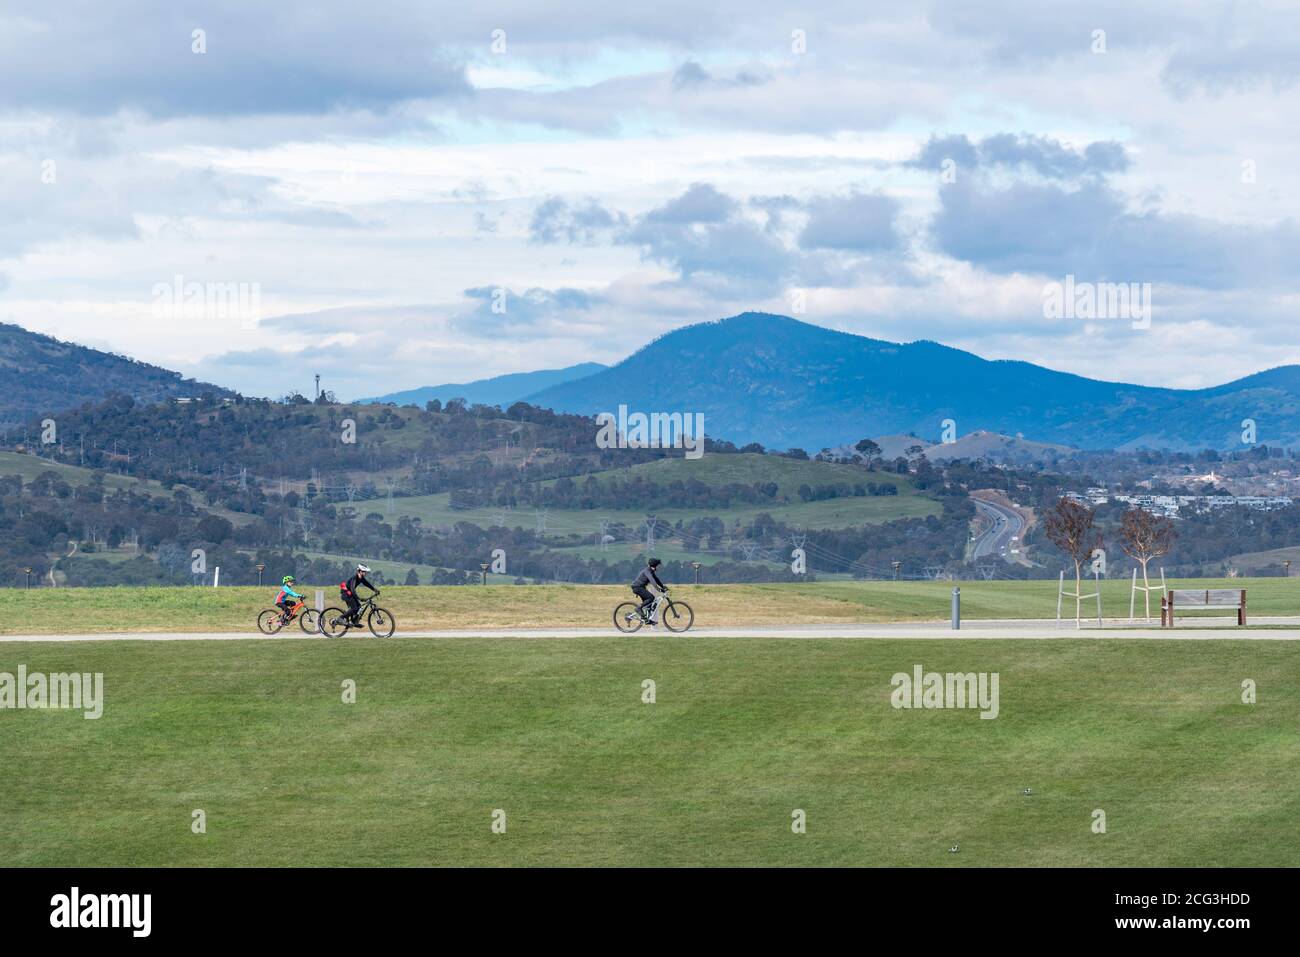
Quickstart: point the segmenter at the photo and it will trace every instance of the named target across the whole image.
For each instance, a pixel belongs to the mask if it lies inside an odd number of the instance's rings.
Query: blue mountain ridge
[[[938,441],[945,419],[954,419],[958,435],[981,429],[1084,448],[1242,449],[1243,419],[1254,419],[1260,444],[1300,446],[1300,366],[1279,367],[1208,389],[1184,390],[1103,381],[1056,371],[1023,361],[990,360],[928,340],[901,344],[827,329],[784,316],[749,312],[729,318],[682,327],[659,337],[616,365],[531,392],[523,400],[558,411],[591,415],[627,405],[630,412],[704,412],[707,434],[742,445],[753,441],[777,449],[801,446],[810,452],[867,437],[911,432]]]
[[[395,403],[399,405],[414,404],[423,407],[427,401],[436,399],[444,403],[453,398],[463,398],[470,404],[498,405],[505,408],[532,392],[596,373],[608,368],[600,363],[587,362],[560,369],[508,374],[477,380],[467,383],[429,386],[386,394],[378,397],[358,399],[361,403]]]

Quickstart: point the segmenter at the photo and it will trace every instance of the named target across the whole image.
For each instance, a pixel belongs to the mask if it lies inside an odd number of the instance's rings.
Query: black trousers
[[[341,590],[341,597],[347,605],[349,617],[355,618],[360,607],[360,602],[355,594]]]
[[[648,608],[654,601],[655,597],[646,586],[639,586],[635,585],[631,587],[635,595],[641,599],[643,609]]]

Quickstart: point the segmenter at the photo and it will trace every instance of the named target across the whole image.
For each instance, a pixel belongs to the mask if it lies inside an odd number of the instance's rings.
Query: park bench
[[[1161,598],[1161,627],[1173,627],[1175,610],[1191,610],[1209,608],[1235,608],[1237,612],[1237,625],[1242,626],[1246,625],[1246,614],[1247,606],[1245,589],[1171,589]]]

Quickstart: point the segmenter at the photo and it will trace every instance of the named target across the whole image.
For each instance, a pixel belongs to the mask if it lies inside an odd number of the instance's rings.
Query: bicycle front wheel
[[[348,630],[348,625],[345,619],[346,613],[343,609],[330,607],[320,613],[319,625],[321,633],[329,637],[335,638],[344,636]]]
[[[282,628],[281,613],[278,609],[267,609],[259,614],[257,621],[258,628],[263,633],[267,635],[272,635],[278,632]]]
[[[320,613],[311,608],[303,611],[299,617],[301,627],[304,633],[311,635],[320,633]]]
[[[367,623],[372,635],[377,638],[386,638],[392,636],[395,630],[395,621],[391,614],[385,609],[376,606],[371,609],[367,617]]]
[[[633,602],[625,602],[618,605],[614,611],[613,620],[616,628],[621,632],[627,634],[635,633],[642,627],[643,621],[639,612],[639,605]]]
[[[661,611],[661,620],[667,629],[674,632],[683,632],[689,629],[693,623],[693,611],[687,603],[674,601],[667,604]]]

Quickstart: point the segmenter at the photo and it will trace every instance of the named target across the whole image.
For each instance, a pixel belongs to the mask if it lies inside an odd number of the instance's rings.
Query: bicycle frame
[[[671,605],[671,601],[666,593],[661,593],[655,596],[654,602],[650,605],[649,614],[651,620],[655,622],[659,620],[661,610],[665,604]]]

